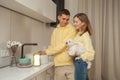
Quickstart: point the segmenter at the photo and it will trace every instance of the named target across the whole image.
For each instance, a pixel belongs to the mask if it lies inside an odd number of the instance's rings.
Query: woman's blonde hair
[[[85,23],[84,27],[82,27],[83,33],[87,31],[88,31],[89,35],[92,35],[93,34],[91,25],[89,20],[86,14],[84,13],[80,13],[76,14],[73,18],[73,20],[76,16],[81,22]]]

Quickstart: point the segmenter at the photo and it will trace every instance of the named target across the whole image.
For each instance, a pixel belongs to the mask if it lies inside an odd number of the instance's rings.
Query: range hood
[[[52,3],[52,0],[0,0],[0,5],[4,7],[8,8],[15,11],[29,16],[36,19],[47,23],[54,22],[56,21],[56,5],[53,1]]]

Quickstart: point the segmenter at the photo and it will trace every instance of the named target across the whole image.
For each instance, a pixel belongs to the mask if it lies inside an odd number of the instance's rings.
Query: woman
[[[88,78],[87,63],[85,62],[89,61],[92,61],[94,58],[95,51],[94,51],[92,43],[90,36],[92,35],[92,30],[90,22],[86,14],[84,13],[80,13],[76,14],[73,18],[74,25],[77,32],[77,34],[75,38],[74,39],[75,42],[79,44],[84,46],[86,49],[86,51],[78,57],[80,58],[76,60],[75,58],[75,80],[86,80],[90,79]]]

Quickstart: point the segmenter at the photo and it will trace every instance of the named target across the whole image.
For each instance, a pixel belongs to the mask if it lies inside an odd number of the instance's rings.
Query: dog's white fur
[[[75,59],[79,59],[79,56],[84,53],[86,49],[85,48],[85,47],[76,43],[75,43],[73,39],[69,39],[66,41],[66,45],[70,47],[67,53],[70,57],[71,56],[75,57]],[[87,69],[90,69],[92,64],[90,61],[85,62],[88,64]]]

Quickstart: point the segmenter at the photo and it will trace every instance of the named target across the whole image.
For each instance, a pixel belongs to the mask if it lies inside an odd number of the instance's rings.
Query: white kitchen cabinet
[[[46,71],[47,77],[46,75],[46,80],[54,80],[54,67],[52,67],[47,70]]]
[[[0,5],[4,6],[5,7],[9,8],[16,11],[29,16],[38,20],[48,23],[48,22],[52,22],[56,21],[56,5],[53,1],[52,3],[52,0],[0,0]]]
[[[36,76],[36,80],[54,80],[54,68],[52,67],[50,68]]]
[[[54,80],[54,67],[52,65],[51,67],[44,71],[39,73],[39,71],[37,75],[33,74],[31,78],[29,77],[26,79],[24,80]]]
[[[46,71],[45,71],[41,73],[36,76],[36,80],[46,80]]]
[[[56,17],[56,5],[53,1],[52,3],[52,0],[15,0],[18,2],[24,6],[25,6],[30,9],[31,9],[39,14],[40,14],[45,17],[42,19],[44,20],[49,22],[50,21],[55,21]],[[47,20],[45,20],[45,19],[46,19]]]

